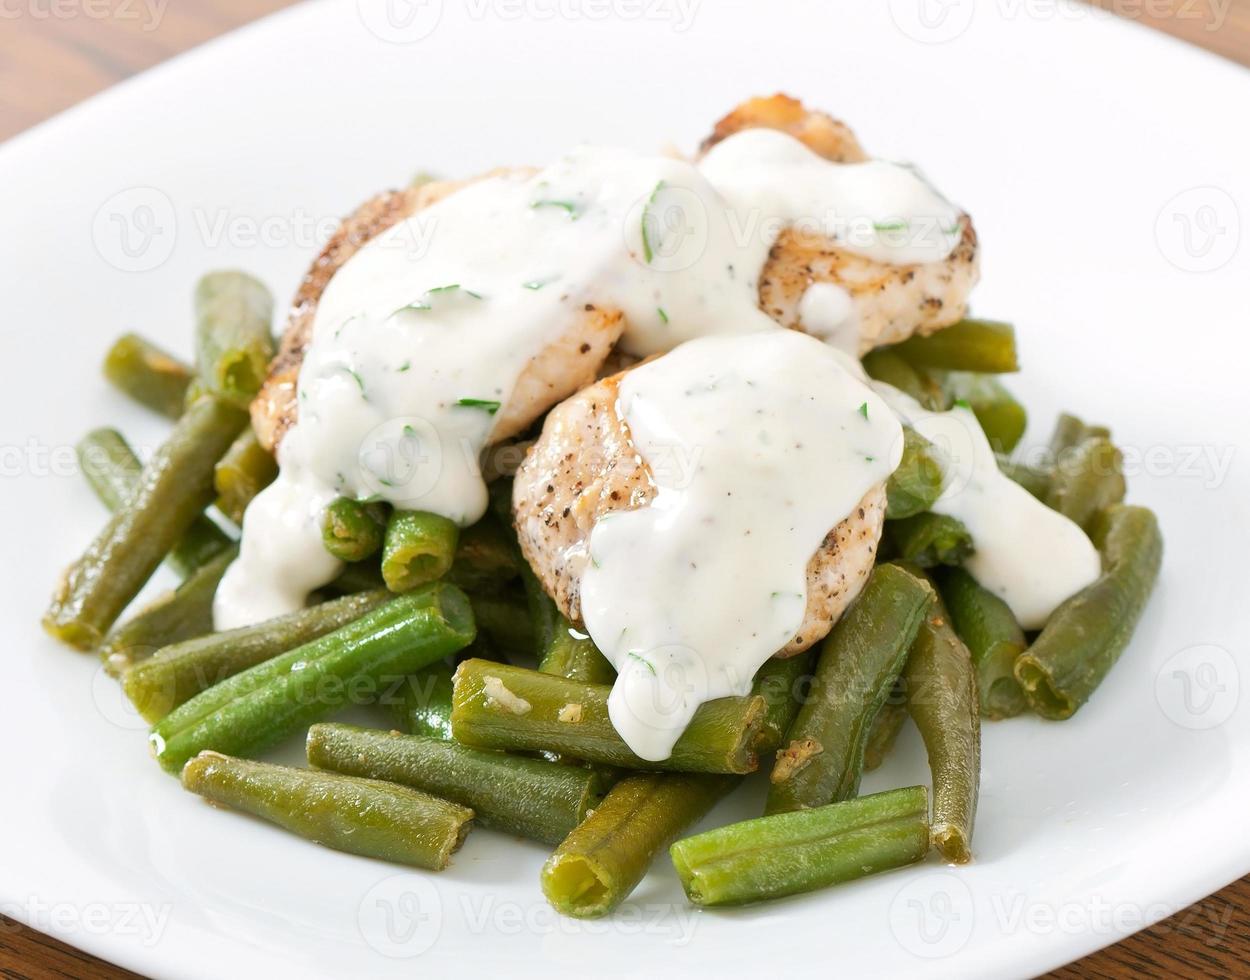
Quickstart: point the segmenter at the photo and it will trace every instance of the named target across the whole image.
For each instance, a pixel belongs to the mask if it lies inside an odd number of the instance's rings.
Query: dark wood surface
[[[133,74],[244,23],[288,5],[289,0],[179,0],[167,3],[155,23],[142,14],[142,6],[110,0],[103,6],[120,12],[115,16],[7,17],[0,22],[0,140],[8,137]],[[1250,880],[1249,876],[1146,930],[1052,974],[1063,980],[1096,977],[1250,977]],[[1095,0],[1101,6],[1250,66],[1250,0]],[[83,978],[87,980],[119,980],[135,976],[0,915],[0,976],[8,978]],[[25,5],[6,4],[5,11],[56,9],[48,2]]]

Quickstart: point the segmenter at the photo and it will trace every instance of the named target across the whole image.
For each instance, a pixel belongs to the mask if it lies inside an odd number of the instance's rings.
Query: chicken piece
[[[819,155],[833,162],[846,163],[863,162],[869,158],[848,126],[826,114],[806,109],[801,102],[783,94],[778,94],[768,97],[754,97],[742,103],[715,124],[712,134],[701,143],[700,152],[705,154],[712,146],[739,131],[757,128],[767,128],[782,131],[802,142]]]
[[[970,217],[961,217],[962,239],[945,261],[915,265],[896,265],[878,262],[841,247],[824,237],[792,230],[783,232],[774,244],[760,278],[760,307],[787,328],[804,330],[798,307],[805,290],[816,281],[837,285],[849,293],[856,316],[860,355],[878,346],[901,342],[914,334],[928,335],[965,317],[968,298],[979,277],[978,242]],[[744,102],[719,121],[701,147],[703,152],[734,133],[751,128],[770,128],[788,133],[828,160],[841,163],[859,163],[869,159],[849,127],[826,114],[806,109],[799,101],[780,94]]]
[[[633,446],[628,429],[614,408],[623,372],[604,379],[563,402],[549,413],[538,441],[530,448],[514,479],[513,514],[522,552],[547,592],[570,620],[580,624],[580,579],[588,558],[588,540],[594,524],[607,513],[646,506],[658,492],[648,466]],[[825,636],[850,602],[857,596],[873,567],[884,520],[886,497],[884,483],[869,490],[850,516],[830,531],[807,565],[807,605],[801,628],[777,656],[789,656],[801,652]]]
[[[270,366],[269,376],[251,407],[253,426],[262,444],[273,450],[297,418],[296,383],[311,336],[319,299],[332,276],[365,244],[383,231],[441,200],[472,181],[431,181],[415,187],[376,195],[347,217],[306,273],[295,296],[278,354]],[[562,398],[592,381],[625,327],[621,312],[588,305],[568,332],[533,359],[517,381],[513,394],[496,418],[490,441],[494,442],[515,435]]]

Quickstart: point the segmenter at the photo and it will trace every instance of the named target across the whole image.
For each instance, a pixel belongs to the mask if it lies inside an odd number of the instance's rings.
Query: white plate
[[[1079,8],[1024,3],[919,5],[919,0],[746,4],[667,0],[471,0],[400,7],[389,27],[382,2],[304,5],[208,46],[95,99],[0,149],[3,387],[5,652],[0,658],[0,899],[4,911],[113,961],[153,975],[409,974],[493,968],[522,975],[817,974],[1005,975],[1035,973],[1112,942],[1250,871],[1250,731],[1237,666],[1247,647],[1246,340],[1250,140],[1234,109],[1250,103],[1250,75],[1142,28]],[[1158,510],[1168,541],[1163,579],[1131,647],[1088,707],[1063,725],[1024,718],[986,727],[976,864],[954,871],[931,864],[756,909],[700,914],[687,907],[664,858],[617,917],[597,924],[558,920],[536,887],[544,848],[478,831],[445,875],[423,875],[321,849],[186,795],[146,757],[143,734],[89,658],[55,647],[36,626],[56,574],[95,532],[104,515],[75,472],[69,447],[88,426],[114,422],[149,447],[163,428],[106,388],[97,371],[102,350],[130,327],[187,350],[190,286],[206,268],[237,265],[256,271],[286,298],[329,221],[366,196],[423,169],[458,175],[506,162],[544,161],[576,140],[692,147],[719,114],[746,95],[783,89],[845,117],[877,155],[915,159],[977,219],[986,261],[975,308],[1019,323],[1026,371],[1015,385],[1031,407],[1039,440],[1060,406],[1110,421],[1132,456],[1131,497]],[[913,736],[868,789],[925,780],[923,754]],[[752,812],[746,790],[717,817]]]

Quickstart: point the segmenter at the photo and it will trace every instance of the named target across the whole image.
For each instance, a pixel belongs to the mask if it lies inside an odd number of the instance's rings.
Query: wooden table
[[[166,4],[157,24],[147,22],[139,4],[124,5],[108,0],[109,9],[135,11],[125,16],[7,17],[0,24],[0,141],[102,89],[208,39],[289,4],[290,0],[180,0]],[[1094,977],[1250,976],[1250,880],[1249,876],[1148,929],[1051,975],[1066,980]],[[1250,67],[1250,0],[1095,0],[1099,6],[1178,36]],[[0,976],[11,978],[77,977],[117,979],[135,976],[9,919],[0,917]],[[29,9],[55,10],[48,2]],[[4,12],[20,8],[6,3]]]

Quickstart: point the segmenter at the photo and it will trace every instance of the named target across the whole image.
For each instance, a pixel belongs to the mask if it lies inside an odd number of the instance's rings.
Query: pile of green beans
[[[96,646],[127,604],[134,598],[156,568],[211,501],[213,468],[246,422],[246,413],[211,396],[202,397],[189,406],[169,437],[142,470],[138,483],[83,555],[62,577],[42,624],[55,637],[84,650]]]
[[[384,591],[374,591],[347,596],[244,628],[205,635],[164,646],[150,659],[129,668],[123,676],[123,690],[141,716],[154,724],[191,698],[233,676],[351,623],[389,599],[391,595]]]
[[[342,724],[317,724],[309,729],[306,748],[309,763],[317,768],[409,786],[472,808],[483,825],[508,833],[552,844],[561,843],[598,806],[609,786],[604,772],[504,753],[476,750],[445,739],[370,730]]]
[[[234,755],[252,755],[359,699],[374,696],[383,685],[457,652],[474,640],[474,626],[467,598],[455,587],[440,583],[393,599],[335,631],[243,671],[193,697],[155,725],[149,739],[153,754],[165,770],[176,773],[196,753],[209,749]]]
[[[865,587],[822,644],[809,695],[786,734],[786,742],[771,773],[766,813],[771,814],[819,806],[856,795],[863,769],[865,747],[873,723],[907,660],[909,647],[933,601],[933,590],[927,583],[895,564],[877,565]]]

